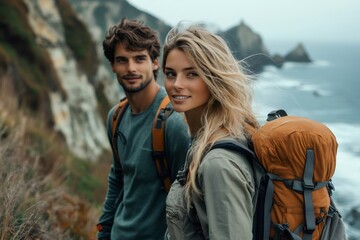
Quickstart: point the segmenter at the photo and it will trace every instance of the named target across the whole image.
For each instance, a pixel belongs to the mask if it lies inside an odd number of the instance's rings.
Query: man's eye
[[[128,61],[126,59],[120,58],[116,58],[115,61],[117,63],[125,63]]]
[[[136,60],[139,62],[147,60],[146,59],[146,57],[137,57]]]

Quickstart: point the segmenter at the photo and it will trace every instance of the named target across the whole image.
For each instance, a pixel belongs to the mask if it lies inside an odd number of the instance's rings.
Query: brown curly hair
[[[115,48],[118,43],[125,43],[126,49],[132,51],[140,51],[146,49],[148,52],[152,61],[158,58],[160,54],[160,43],[158,33],[147,26],[141,21],[137,20],[129,20],[123,17],[120,23],[109,28],[104,40],[103,41],[103,48],[105,57],[109,60],[110,63],[114,64],[114,54]],[[158,70],[154,70],[155,80],[156,78]]]

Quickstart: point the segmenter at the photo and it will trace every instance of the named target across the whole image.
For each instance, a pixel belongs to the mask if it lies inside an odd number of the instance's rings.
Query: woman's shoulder
[[[237,151],[224,148],[216,148],[209,151],[204,157],[200,166],[199,171],[205,171],[209,172],[218,171],[222,169],[231,172],[237,172],[239,171],[246,175],[252,175],[252,168],[248,158],[247,160],[245,155]]]
[[[202,161],[201,165],[213,165],[219,167],[222,165],[226,164],[230,164],[243,165],[246,159],[244,155],[236,151],[223,148],[217,148],[209,151],[204,157]]]

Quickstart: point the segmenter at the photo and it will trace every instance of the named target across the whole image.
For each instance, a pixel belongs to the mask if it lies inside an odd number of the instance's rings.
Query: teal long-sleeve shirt
[[[151,133],[152,125],[154,119],[159,105],[166,94],[165,90],[161,88],[153,103],[147,110],[139,114],[132,114],[130,107],[127,108],[120,125],[118,129],[118,150],[122,168],[121,173],[119,163],[113,156],[113,163],[108,178],[108,189],[103,208],[103,213],[100,218],[99,222],[103,227],[103,231],[98,233],[98,239],[104,238],[116,240],[141,239],[162,239],[166,230],[165,209],[166,192],[162,188],[161,181],[158,176],[155,164],[152,158],[152,137]],[[187,126],[183,117],[180,113],[173,112],[166,121],[165,134],[165,152],[170,164],[172,180],[174,180],[178,171],[183,164],[185,159],[189,141]],[[111,139],[111,133],[110,122],[113,109],[109,113],[107,126],[109,139]]]

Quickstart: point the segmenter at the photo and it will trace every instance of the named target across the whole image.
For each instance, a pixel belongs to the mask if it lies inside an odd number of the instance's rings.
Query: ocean
[[[254,84],[255,97],[254,106],[259,119],[264,121],[268,112],[272,110],[281,108],[286,110],[289,115],[297,115],[309,118],[323,123],[330,128],[335,135],[338,143],[337,163],[335,173],[332,179],[335,186],[334,199],[345,221],[348,239],[360,239],[360,176],[360,130],[360,43],[345,44],[337,43],[309,43],[305,42],[304,45],[313,62],[309,63],[287,63],[280,69],[273,67],[266,67],[264,72],[260,73]],[[283,42],[274,42],[267,46],[274,53],[284,54],[296,45]]]

